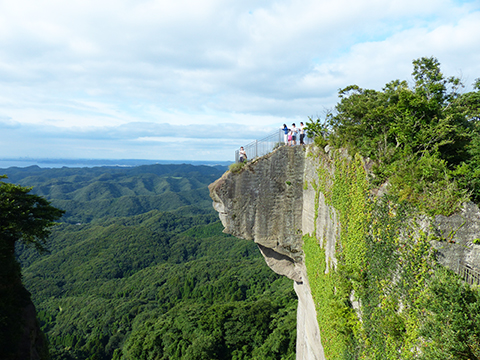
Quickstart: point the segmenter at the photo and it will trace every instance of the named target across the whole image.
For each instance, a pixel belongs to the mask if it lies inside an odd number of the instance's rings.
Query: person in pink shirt
[[[292,139],[291,146],[296,145],[296,139],[298,130],[297,129],[295,125],[295,123],[293,123],[292,126],[291,130],[292,134]]]

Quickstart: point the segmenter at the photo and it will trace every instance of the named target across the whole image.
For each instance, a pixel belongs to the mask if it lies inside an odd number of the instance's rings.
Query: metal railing
[[[464,281],[471,285],[480,285],[480,271],[467,264],[462,261],[458,260],[457,263],[456,269],[453,271],[456,273],[461,277],[462,277]]]
[[[287,145],[285,142],[285,138],[283,129],[278,129],[265,137],[259,140],[255,140],[248,144],[243,147],[247,155],[247,159],[250,160],[263,156],[271,152],[275,149],[281,146]],[[313,142],[313,138],[307,138],[305,135],[304,142],[305,144],[309,144]],[[239,162],[239,150],[235,150],[235,162]],[[297,146],[300,143],[298,134],[296,142]]]

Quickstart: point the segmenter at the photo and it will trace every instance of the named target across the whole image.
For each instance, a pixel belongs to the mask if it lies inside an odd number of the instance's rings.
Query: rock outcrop
[[[37,320],[35,307],[27,290],[20,284],[15,284],[7,288],[3,287],[0,292],[0,296],[3,308],[0,314],[2,321],[0,328],[0,360],[40,360],[49,358],[48,351],[48,346],[45,337],[40,328]]]
[[[20,359],[39,360],[48,358],[48,346],[44,335],[41,331],[36,316],[36,310],[34,305],[31,301],[23,308],[22,313],[23,333],[19,345],[19,350],[16,359]]]
[[[466,203],[461,210],[461,211],[448,217],[444,216],[436,216],[433,225],[437,238],[442,241],[432,241],[431,244],[437,250],[436,258],[439,263],[457,272],[458,272],[463,265],[480,271],[480,233],[480,210],[474,203]]]
[[[225,232],[241,238],[255,241],[259,246],[268,263],[275,267],[273,270],[298,282],[301,282],[301,274],[294,264],[301,263],[303,255],[301,247],[302,225],[303,192],[302,188],[305,158],[301,147],[294,148],[283,148],[248,164],[237,175],[227,171],[219,180],[209,186],[215,209],[219,212],[220,218],[225,228]]]
[[[209,187],[214,207],[218,212],[226,233],[242,238],[255,241],[269,266],[273,271],[294,280],[294,287],[299,300],[297,314],[297,359],[324,359],[318,324],[316,318],[315,306],[312,298],[303,260],[302,243],[302,234],[313,230],[314,194],[304,191],[305,172],[308,166],[307,174],[315,169],[305,155],[305,147],[282,147],[270,154],[249,163],[238,173],[227,172]],[[304,228],[303,222],[310,224]]]
[[[263,157],[248,163],[237,173],[227,172],[209,187],[214,208],[218,211],[225,232],[241,238],[255,241],[269,266],[273,271],[294,280],[294,287],[298,297],[297,324],[297,360],[319,360],[325,358],[314,304],[304,262],[302,235],[307,234],[315,235],[325,253],[327,260],[327,268],[336,265],[335,253],[337,240],[340,232],[340,226],[336,210],[325,202],[324,194],[316,192],[310,185],[320,179],[317,170],[320,166],[327,166],[314,156],[308,156],[308,152],[318,152],[312,147],[282,147]],[[426,221],[422,228],[429,232],[433,227],[438,241],[432,239],[431,244],[437,251],[437,258],[440,263],[456,271],[460,262],[477,268],[480,263],[480,245],[475,244],[480,241],[480,212],[477,206],[467,203],[461,212],[449,217],[437,216],[433,222]],[[379,196],[386,190],[382,187],[376,196]],[[325,156],[330,157],[328,146]],[[368,168],[368,162],[363,165]]]

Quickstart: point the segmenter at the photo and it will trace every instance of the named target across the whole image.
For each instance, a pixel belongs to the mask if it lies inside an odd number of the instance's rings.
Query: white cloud
[[[58,134],[82,134],[83,144],[77,150],[107,157],[124,154],[121,134],[133,124],[143,124],[139,129],[153,128],[137,138],[158,139],[157,128],[162,124],[169,124],[172,129],[185,125],[214,129],[210,137],[218,139],[217,131],[225,137],[224,152],[233,151],[240,139],[232,129],[246,129],[246,141],[275,128],[280,124],[304,120],[309,116],[320,115],[335,104],[338,89],[353,83],[363,87],[381,88],[385,83],[397,78],[410,80],[411,61],[422,56],[434,56],[438,58],[446,75],[461,76],[468,84],[480,75],[480,7],[478,1],[426,0],[421,2],[410,0],[271,1],[169,0],[81,0],[62,1],[58,0],[19,0],[0,2],[0,106],[4,115],[14,124],[44,126],[44,136]],[[160,153],[146,151],[145,142],[130,140],[128,147],[132,153],[149,157]],[[110,151],[95,142],[101,129],[114,135],[109,140]],[[11,142],[9,151],[26,152],[20,141],[16,146]],[[205,143],[196,143],[194,152],[200,154]],[[207,131],[198,136],[209,136]],[[215,150],[209,156],[220,154]]]

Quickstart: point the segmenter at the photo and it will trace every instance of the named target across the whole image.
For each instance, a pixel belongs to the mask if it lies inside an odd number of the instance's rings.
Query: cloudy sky
[[[480,76],[480,0],[255,0],[0,0],[0,158],[25,157],[184,160],[232,160],[235,149],[274,131],[284,123],[306,121],[309,116],[321,116],[337,102],[337,90],[351,84],[380,90],[385,83],[395,79],[404,79],[411,82],[412,60],[425,56],[434,56],[440,61],[444,75],[460,77],[467,86]]]

